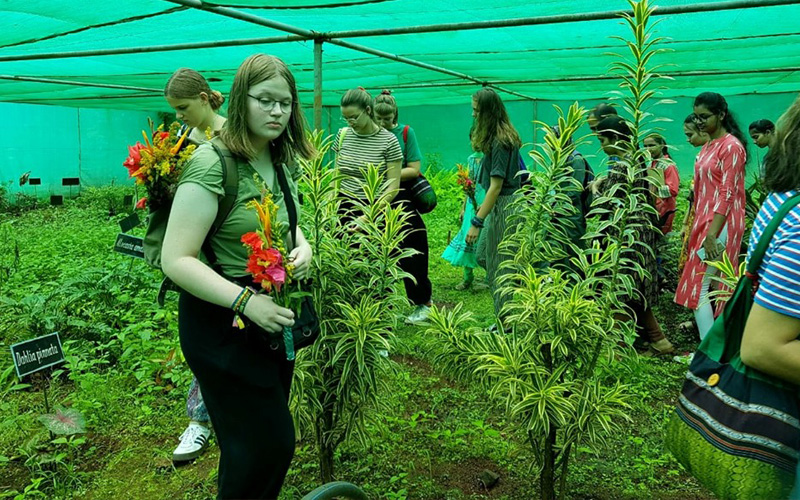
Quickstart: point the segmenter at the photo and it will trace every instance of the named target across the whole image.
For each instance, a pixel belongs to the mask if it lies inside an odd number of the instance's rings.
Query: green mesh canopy
[[[225,14],[162,0],[117,1],[9,0],[0,3],[0,101],[98,108],[169,110],[161,95],[166,78],[178,67],[187,66],[201,71],[217,90],[227,93],[238,65],[249,55],[259,51],[279,56],[293,68],[305,107],[313,103],[314,42],[296,35],[310,30],[321,35],[367,30],[369,36],[342,36],[337,39],[448,70],[514,92],[503,96],[507,100],[556,100],[601,98],[618,83],[607,73],[613,54],[624,49],[612,36],[628,36],[619,18],[595,14],[628,9],[628,3],[618,0],[603,2],[549,0],[534,2],[499,0],[226,0],[196,5],[224,7]],[[668,39],[660,46],[668,50],[654,61],[666,65],[662,72],[673,77],[663,95],[669,97],[690,96],[705,88],[729,95],[790,92],[800,88],[800,2],[741,2],[661,0],[656,5],[663,9],[702,5],[706,12],[658,15],[657,35]],[[323,46],[323,105],[336,106],[343,92],[353,87],[402,89],[403,106],[464,103],[481,83],[324,41]],[[466,29],[451,25],[449,31],[378,35],[375,31],[416,26],[550,17],[572,16],[565,21],[522,26]],[[230,16],[249,15],[288,25],[289,32]],[[192,43],[218,46],[150,51],[154,47]],[[86,55],[81,52],[115,49],[148,50],[104,55]],[[263,39],[285,39],[291,35],[294,40],[267,44]],[[704,7],[745,6],[757,7],[708,10]]]

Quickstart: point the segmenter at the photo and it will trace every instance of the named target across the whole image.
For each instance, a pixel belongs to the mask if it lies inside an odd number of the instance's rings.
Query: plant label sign
[[[143,238],[123,233],[118,234],[118,235],[114,245],[114,251],[137,258],[145,259],[144,258]]]
[[[58,332],[57,332],[11,345],[12,356],[17,375],[21,379],[25,376],[64,361],[65,359]]]
[[[133,213],[123,219],[119,223],[122,232],[125,233],[136,227],[141,224],[141,222],[137,213],[133,211]]]

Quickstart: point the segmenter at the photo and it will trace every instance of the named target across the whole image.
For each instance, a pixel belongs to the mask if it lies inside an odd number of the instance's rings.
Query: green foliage
[[[586,249],[569,237],[578,208],[572,202],[581,186],[572,176],[570,157],[585,138],[571,140],[583,121],[584,110],[574,103],[565,114],[557,107],[559,138],[545,123],[544,143],[531,153],[538,167],[534,181],[514,203],[515,231],[507,233],[499,250],[515,257],[504,263],[510,271],[503,277],[501,292],[511,297],[504,306],[504,325],[511,332],[485,333],[468,327],[469,316],[456,309],[449,313],[434,312],[430,333],[436,336],[439,346],[433,357],[445,371],[461,381],[477,370],[476,378],[489,387],[491,396],[502,403],[509,417],[519,422],[534,455],[534,464],[539,472],[542,498],[548,500],[564,497],[571,450],[575,446],[598,448],[627,420],[631,405],[630,388],[604,366],[621,354],[616,346],[622,338],[633,338],[633,322],[619,321],[625,303],[637,296],[635,283],[647,276],[639,255],[655,250],[642,243],[640,235],[653,230],[654,214],[649,183],[645,181],[650,157],[637,146],[646,132],[644,122],[652,117],[647,103],[658,93],[652,87],[658,78],[649,67],[658,50],[648,22],[653,8],[645,1],[631,3],[634,15],[624,17],[634,36],[631,41],[623,39],[632,57],[619,59],[611,68],[621,77],[622,107],[630,113],[633,136],[620,160],[623,180],[606,186],[593,200]],[[603,184],[605,174],[600,174],[598,183]]]
[[[292,398],[297,424],[308,425],[315,436],[320,457],[322,478],[326,482],[333,478],[333,455],[342,442],[355,440],[365,445],[368,441],[367,424],[382,407],[383,399],[379,396],[387,390],[385,375],[392,370],[392,363],[381,354],[391,347],[396,319],[390,311],[400,309],[405,301],[399,285],[403,275],[397,265],[400,259],[411,254],[411,250],[399,250],[400,244],[406,233],[402,209],[389,206],[386,185],[377,168],[369,165],[362,193],[339,193],[339,173],[323,160],[332,140],[317,132],[310,136],[319,153],[314,160],[300,162],[304,172],[301,182],[306,186],[303,218],[310,226],[307,232],[315,251],[312,269],[314,301],[321,320],[322,335],[313,346],[299,353],[297,371],[305,370],[298,376]],[[342,221],[341,209],[344,196],[353,201],[355,211],[353,221]]]
[[[0,280],[4,281],[9,279],[12,273],[16,271],[19,267],[20,255],[19,245],[13,230],[12,222],[0,222]]]

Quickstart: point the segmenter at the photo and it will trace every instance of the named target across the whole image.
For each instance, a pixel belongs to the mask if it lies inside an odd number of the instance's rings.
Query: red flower
[[[145,209],[147,201],[147,197],[143,197],[136,203],[135,208],[137,209],[141,209],[139,210]]]
[[[138,141],[134,146],[128,146],[129,154],[128,158],[122,164],[128,169],[130,178],[134,176],[134,175],[140,168],[141,155],[140,150],[147,148]]]
[[[169,139],[170,134],[169,132],[162,132],[158,135],[160,135],[161,140],[166,140],[168,137]]]
[[[241,241],[247,246],[251,248],[254,251],[263,249],[263,241],[260,236],[257,232],[248,232],[241,237]]]
[[[286,271],[282,264],[282,254],[276,249],[270,248],[268,249],[254,249],[248,260],[246,269],[254,278],[254,282],[260,283],[263,289],[270,291],[274,285],[279,292],[281,285],[285,283],[286,277]]]

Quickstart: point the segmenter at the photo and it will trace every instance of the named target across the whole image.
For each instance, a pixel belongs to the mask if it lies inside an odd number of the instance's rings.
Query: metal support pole
[[[323,32],[324,37],[335,38],[349,38],[375,36],[383,36],[473,30],[479,29],[542,25],[617,19],[624,15],[633,15],[632,10],[609,11],[559,15],[497,20],[438,24],[402,27]],[[672,15],[764,7],[769,7],[800,4],[800,0],[737,0],[724,2],[712,2],[662,7],[658,5],[653,12],[654,16]]]
[[[787,73],[800,72],[800,67],[785,67],[783,68],[775,68],[740,70],[704,70],[664,73],[659,75],[674,78],[708,76],[718,76],[769,73]],[[596,76],[579,76],[549,79],[500,80],[493,83],[501,85],[541,84],[578,82],[589,81],[618,80],[619,76],[611,75],[600,75]],[[442,82],[437,83],[403,84],[390,86],[397,90],[404,89],[415,89],[472,86],[471,82]],[[347,89],[330,89],[335,92],[341,92]],[[375,89],[383,86],[374,85]]]
[[[296,35],[282,35],[280,36],[218,41],[170,44],[142,47],[135,47],[58,52],[52,53],[0,56],[0,62],[54,59],[80,57],[88,57],[118,55],[187,50],[239,46],[271,44],[307,40],[308,37]]]
[[[322,86],[323,82],[322,77],[322,64],[323,42],[321,39],[314,39],[314,102],[313,106],[314,112],[314,126],[315,130],[322,130]]]
[[[314,39],[324,39],[332,44],[377,56],[386,58],[407,64],[465,79],[484,86],[490,86],[500,91],[526,99],[534,98],[498,87],[489,82],[480,80],[472,76],[414,60],[361,45],[334,39],[329,39],[324,34],[274,21],[238,11],[234,9],[207,5],[200,0],[166,0],[166,1],[194,8],[237,19],[255,24],[280,30]]]
[[[384,58],[404,63],[410,65],[456,77],[462,79],[484,86],[492,87],[496,90],[526,99],[533,99],[533,97],[505,89],[496,85],[492,82],[478,79],[469,75],[404,57],[357,44],[341,40],[331,39],[329,43]]]
[[[246,13],[234,9],[223,7],[218,7],[207,4],[200,0],[166,0],[166,1],[193,8],[206,11],[247,22],[302,36],[308,39],[314,39],[321,36],[321,33],[316,32]]]
[[[125,90],[134,90],[139,91],[152,92],[160,94],[163,90],[148,88],[122,85],[94,83],[66,80],[28,77],[9,75],[0,75],[0,80],[10,80],[30,82],[41,83],[68,85],[84,87],[105,88]]]

